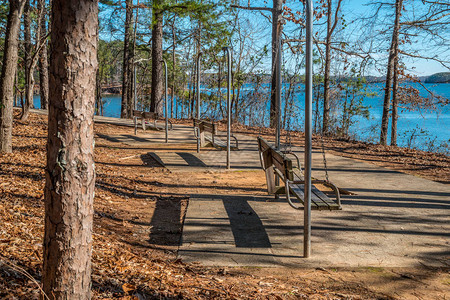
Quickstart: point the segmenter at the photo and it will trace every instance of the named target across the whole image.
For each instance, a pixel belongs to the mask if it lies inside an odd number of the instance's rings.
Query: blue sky
[[[431,60],[410,59],[404,58],[403,61],[408,67],[410,73],[420,76],[425,76],[440,72],[448,72],[448,70],[440,64]],[[342,8],[345,20],[352,20],[362,16],[366,16],[372,13],[373,7],[366,5],[371,1],[367,0],[344,0]],[[271,26],[266,18],[259,13],[255,12],[241,11],[242,17],[248,17],[256,28],[262,32],[261,37],[256,42],[258,47],[270,43],[270,37]],[[381,73],[374,68],[367,72],[373,75],[383,75],[382,67],[387,63],[387,58],[388,43],[385,43],[387,46],[383,45],[385,50],[379,54],[375,54],[379,57],[379,66]],[[240,4],[246,6],[249,1],[251,6],[272,6],[272,1],[258,0],[240,0]],[[349,27],[353,27],[351,38],[358,38],[359,32],[365,29],[358,28],[359,24],[350,24]],[[302,6],[299,0],[287,0],[287,5],[301,10]],[[450,55],[450,46],[445,49],[438,49],[444,52],[448,60]],[[270,64],[270,57],[267,57],[264,64]],[[372,33],[376,34],[380,27],[375,27]],[[120,34],[116,33],[113,38],[120,38]],[[316,24],[315,29],[320,31],[320,26]],[[106,37],[104,33],[102,38],[109,39],[112,37]],[[298,33],[291,33],[295,38]],[[447,35],[448,40],[450,33],[442,33]],[[434,53],[426,53],[431,56]],[[419,1],[417,0],[407,0],[410,1]],[[287,31],[290,29],[286,27]]]
[[[432,60],[414,59],[403,57],[402,59],[404,63],[408,68],[408,73],[419,76],[427,76],[439,72],[448,72],[450,71],[439,63]],[[373,15],[374,6],[368,5],[371,1],[369,0],[343,0],[342,12],[347,22],[366,16]],[[387,58],[389,43],[384,46],[384,53],[376,54],[372,55],[375,57],[379,57],[378,67],[382,67],[387,64]],[[251,6],[272,6],[272,1],[257,0],[250,1]],[[287,0],[286,5],[290,7],[296,7],[301,9],[302,5],[299,0]],[[386,24],[388,22],[394,22],[393,18],[389,17],[386,21],[373,29],[373,34],[376,36],[378,31],[382,29],[381,26]],[[364,30],[359,28],[360,24],[349,24],[350,29],[353,25],[353,34],[358,37],[358,32]],[[445,51],[446,59],[450,60],[450,47],[448,41],[445,49],[435,49],[433,50]],[[384,74],[384,70],[379,71],[374,68],[368,71],[370,74],[379,76]],[[405,6],[410,5],[412,1],[421,2],[417,0],[405,0]],[[244,6],[248,5],[248,0],[240,0],[240,4]],[[450,40],[450,32],[443,32],[442,35],[446,35],[447,41]],[[315,21],[315,31],[320,30],[319,25]],[[261,19],[256,13],[249,12],[248,14],[253,14],[254,17]],[[431,56],[434,54],[432,49],[431,51],[426,53],[426,55]],[[268,24],[267,31],[272,30]],[[387,0],[387,1],[396,2],[393,0]],[[317,5],[317,1],[312,2]],[[265,22],[263,17],[261,22]],[[268,33],[268,38],[271,38]],[[414,48],[416,45],[412,45]]]
[[[432,60],[416,59],[410,59],[404,58],[404,63],[407,64],[410,69],[410,72],[419,76],[427,76],[435,73],[442,72],[448,72],[450,71],[439,63]],[[367,4],[371,1],[365,0],[344,0],[344,14],[348,16],[349,19],[354,19],[362,16],[366,16],[373,13],[373,6]],[[447,59],[450,59],[450,47],[448,43],[450,39],[450,32],[443,32],[442,35],[445,35],[447,39],[446,49],[438,49],[441,50],[445,50],[446,52]],[[432,56],[434,53],[427,53],[427,55]],[[408,5],[408,1],[405,1],[405,4]]]

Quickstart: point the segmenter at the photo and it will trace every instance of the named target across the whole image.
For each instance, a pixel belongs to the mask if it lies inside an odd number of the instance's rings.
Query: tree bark
[[[40,95],[41,109],[48,109],[48,97],[49,89],[48,80],[49,82],[48,73],[48,56],[47,39],[45,38],[47,34],[47,10],[45,7],[45,0],[38,0],[38,11],[42,11],[41,16],[40,37],[45,39],[44,45],[40,53],[39,62],[39,77]]]
[[[172,80],[171,101],[171,118],[173,118],[174,114],[174,105],[176,105],[175,100],[175,94],[176,84],[175,80],[176,66],[176,57],[175,53],[176,41],[175,22],[176,16],[173,17],[172,26],[172,38],[173,36],[172,43]],[[178,110],[176,108],[175,112],[175,116],[178,117],[178,113],[177,115]]]
[[[152,69],[151,102],[150,111],[154,112],[161,116],[163,115],[163,70],[162,66],[163,52],[162,46],[163,38],[163,12],[158,8],[161,4],[161,0],[153,0],[152,23],[153,24],[152,31]]]
[[[25,104],[22,108],[21,120],[24,121],[28,119],[30,109],[33,105],[34,83],[34,78],[32,70],[32,53],[31,30],[31,9],[30,0],[27,0],[24,9],[24,32],[25,64]]]
[[[43,267],[43,290],[50,299],[90,299],[91,280],[93,202],[95,185],[93,120],[95,101],[95,81],[97,66],[98,1],[93,0],[53,0],[52,7],[51,52],[48,130],[45,196],[45,225]]]
[[[138,13],[138,8],[136,8],[136,13],[134,16],[134,21],[133,38],[132,43],[130,40],[129,54],[128,83],[129,81],[128,90],[128,97],[127,101],[128,113],[128,117],[131,118],[133,114],[133,111],[135,107],[135,101],[138,101],[135,98],[134,90],[136,86],[135,69],[136,68],[135,63],[135,59],[136,37],[137,33]],[[139,6],[139,0],[136,5]],[[132,15],[133,17],[133,12],[131,9]]]
[[[97,68],[96,77],[96,97],[95,114],[98,115],[103,116],[103,107],[102,92],[101,79],[99,70]]]
[[[332,0],[327,0],[328,11],[327,12],[327,29],[325,56],[324,84],[324,92],[323,115],[323,119],[322,134],[328,134],[330,129],[330,98],[329,94],[330,86],[330,80],[331,58],[331,48],[332,36],[337,25],[339,20],[338,15],[341,6],[342,0],[338,0],[336,9],[333,14],[332,4]],[[334,20],[332,19],[334,14]]]
[[[277,70],[276,65],[279,48],[279,40],[281,36],[283,26],[282,23],[282,10],[283,0],[273,0],[272,19],[272,76],[271,91],[270,114],[270,127],[274,129],[277,123],[276,118],[276,113],[278,109],[276,101],[276,86]]]
[[[14,81],[17,69],[18,49],[18,41],[20,26],[20,21],[26,0],[9,0],[10,6],[7,22],[3,58],[2,70],[0,80],[0,152],[11,153],[12,151],[12,138],[13,116],[14,88]]]
[[[395,57],[398,50],[398,39],[400,26],[399,22],[401,14],[401,10],[403,5],[403,0],[396,0],[395,9],[395,19],[388,61],[384,99],[382,120],[381,125],[380,144],[385,145],[387,144],[387,138],[389,118],[390,103],[391,93],[391,89],[393,78]]]
[[[132,17],[133,13],[132,8],[132,0],[126,0],[126,15],[125,26],[123,58],[123,73],[122,90],[121,113],[121,118],[129,118],[128,112],[129,112],[129,102],[130,94],[129,96],[130,89],[129,84],[130,86],[130,49],[132,29]]]
[[[329,83],[330,72],[331,52],[331,46],[332,12],[332,0],[327,0],[328,9],[327,16],[327,32],[325,50],[325,59],[324,82],[324,90],[323,115],[323,119],[322,134],[328,134],[329,130],[329,113],[330,109],[329,90],[330,81]]]
[[[393,81],[392,102],[392,112],[391,133],[391,146],[397,146],[397,131],[398,109],[398,96],[397,92],[398,88],[398,49],[396,49],[395,54],[393,70]]]

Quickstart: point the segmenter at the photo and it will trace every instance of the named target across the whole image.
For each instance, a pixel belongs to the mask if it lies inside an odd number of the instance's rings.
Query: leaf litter
[[[389,299],[394,297],[376,291],[347,276],[346,280],[330,280],[329,276],[342,277],[355,271],[344,271],[340,274],[333,274],[312,270],[289,271],[288,277],[285,270],[263,269],[221,268],[207,267],[194,263],[188,264],[175,257],[181,233],[182,223],[188,200],[187,191],[183,186],[168,186],[174,179],[167,179],[167,171],[147,157],[145,149],[138,149],[98,138],[95,149],[97,178],[96,186],[92,267],[92,291],[94,299],[174,299],[178,298],[197,299],[225,298],[230,299]],[[12,154],[0,154],[0,263],[0,299],[40,299],[44,209],[45,147],[47,131],[46,116],[31,114],[29,122],[22,122],[15,118],[13,142],[14,149]],[[122,130],[130,130],[111,125],[96,124],[96,132],[105,134]],[[162,215],[157,223],[148,222],[154,214]],[[227,180],[217,175],[216,184]]]

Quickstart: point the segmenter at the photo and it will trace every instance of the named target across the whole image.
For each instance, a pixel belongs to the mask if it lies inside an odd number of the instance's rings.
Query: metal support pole
[[[163,60],[164,65],[165,69],[165,142],[168,143],[168,98],[167,94],[168,86],[168,77],[167,64],[165,60]]]
[[[201,76],[200,72],[201,72],[200,60],[202,53],[203,52],[199,52],[198,54],[197,61],[197,119],[200,119],[200,110],[201,104],[200,87]]]
[[[227,157],[226,164],[227,169],[231,169],[230,163],[230,159],[231,149],[230,145],[231,133],[231,101],[230,97],[231,83],[231,52],[229,48],[224,46],[223,50],[226,51],[227,57],[228,68],[227,87]]]
[[[279,37],[277,53],[276,54],[276,95],[275,93],[276,109],[276,149],[280,151],[281,124],[281,95],[282,77],[281,73],[282,55],[282,42],[281,37]],[[275,185],[278,186],[280,185],[280,180],[279,176],[275,173]],[[275,199],[279,199],[279,195],[275,193]]]
[[[137,84],[136,77],[137,79],[136,70],[136,64],[134,64],[134,110],[137,110],[137,87],[136,89]]]
[[[280,150],[280,146],[281,126],[281,93],[282,77],[281,73],[282,55],[282,41],[280,37],[278,45],[279,43],[278,49],[276,55],[277,55],[276,68],[276,92],[275,96],[276,104],[276,145],[277,150]]]
[[[306,0],[306,58],[305,81],[305,153],[304,162],[305,168],[304,172],[305,178],[305,187],[304,222],[304,257],[307,258],[311,255],[311,163],[312,141],[312,100],[313,66],[312,47],[313,15],[313,0]]]

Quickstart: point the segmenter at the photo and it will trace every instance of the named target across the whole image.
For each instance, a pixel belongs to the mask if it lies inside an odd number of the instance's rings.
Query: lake
[[[409,146],[413,148],[430,151],[449,152],[450,136],[450,107],[448,106],[438,111],[417,111],[399,110],[398,129],[398,145],[404,147]],[[368,84],[368,90],[378,93],[374,97],[365,97],[363,104],[369,106],[370,117],[367,119],[360,117],[355,118],[355,123],[350,129],[350,134],[353,138],[364,141],[375,142],[379,141],[380,124],[382,115],[383,97],[383,83]],[[296,117],[291,119],[291,129],[303,129],[304,92],[301,85],[295,95],[295,109],[294,114]],[[110,117],[119,117],[120,113],[121,95],[109,95],[103,97],[104,103],[104,115]],[[443,97],[450,98],[450,84],[424,84],[426,88]],[[243,88],[243,94],[253,91],[252,85],[246,84]],[[40,99],[38,95],[34,97],[34,104],[36,108],[40,108]],[[218,92],[216,88],[207,90],[203,88],[201,92],[212,93]],[[226,93],[226,89],[222,89],[223,95]],[[270,86],[266,85],[264,88],[268,90]],[[420,88],[422,93],[425,94],[425,90]],[[268,109],[268,100],[266,104]]]

